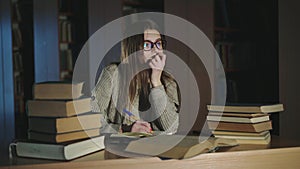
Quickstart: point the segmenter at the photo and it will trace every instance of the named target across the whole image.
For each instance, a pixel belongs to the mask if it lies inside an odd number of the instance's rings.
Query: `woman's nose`
[[[159,52],[159,50],[155,44],[152,49],[152,52],[157,53]]]

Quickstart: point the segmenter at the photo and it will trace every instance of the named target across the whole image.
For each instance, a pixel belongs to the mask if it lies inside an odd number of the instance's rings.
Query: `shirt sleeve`
[[[177,88],[177,84],[173,81],[170,82],[165,85],[167,86],[162,86],[162,85],[151,89],[149,100],[151,104],[151,113],[155,113],[153,114],[157,117],[154,122],[159,129],[164,131],[168,133],[176,133],[177,130],[179,125],[179,113],[178,115],[179,100]]]
[[[98,112],[103,113],[102,127],[101,131],[104,133],[113,133],[119,130],[119,128],[120,124],[114,123],[113,119],[116,117],[112,117],[109,113],[110,113],[109,107],[110,108],[112,92],[112,88],[113,84],[112,79],[114,71],[116,68],[116,66],[111,65],[103,69],[102,73],[100,74],[99,78],[95,87],[92,91],[91,96],[92,97],[91,106],[93,112]]]

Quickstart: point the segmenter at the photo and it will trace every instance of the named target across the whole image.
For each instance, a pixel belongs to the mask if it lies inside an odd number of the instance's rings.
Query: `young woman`
[[[165,47],[166,43],[163,36],[159,32],[157,26],[152,22],[148,21],[144,21],[131,25],[136,29],[143,29],[144,34],[135,35],[124,39],[121,44],[121,64],[112,64],[104,68],[92,93],[92,105],[93,111],[104,113],[104,125],[102,133],[109,132],[116,132],[120,131],[125,132],[129,131],[134,132],[144,132],[148,133],[154,130],[164,131],[170,133],[176,133],[178,126],[178,116],[180,101],[180,96],[177,85],[172,77],[163,71],[167,57],[163,51]]]

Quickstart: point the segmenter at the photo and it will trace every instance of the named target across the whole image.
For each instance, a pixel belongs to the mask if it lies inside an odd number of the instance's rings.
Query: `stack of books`
[[[240,105],[234,106],[227,106],[209,105],[207,106],[209,113],[207,117],[208,125],[214,136],[218,138],[223,138],[236,139],[238,143],[243,144],[269,144],[271,140],[270,130],[272,130],[272,122],[269,117],[270,113],[283,111],[283,104],[271,104],[273,105],[249,106],[244,106]]]
[[[58,158],[58,155],[50,155],[52,151],[50,147],[59,149],[77,146],[90,148],[88,152],[99,150],[104,148],[104,136],[100,136],[100,131],[102,114],[91,112],[90,98],[83,96],[82,92],[83,83],[52,82],[34,84],[33,88],[34,100],[27,101],[28,125],[28,138],[30,141],[17,144],[17,154],[25,157],[27,152],[31,147],[33,152],[36,147],[42,148],[44,147],[46,152],[41,156],[40,151],[38,155],[31,152],[27,156],[47,158]],[[71,154],[68,159],[77,157],[80,155],[84,155],[86,151],[77,151],[77,155]],[[97,145],[93,146],[91,139],[96,137],[98,143],[102,142],[100,147]],[[61,157],[66,157],[66,155],[61,155]],[[47,156],[47,149],[49,154]],[[63,152],[62,150],[57,152]],[[59,158],[63,160],[65,158]]]

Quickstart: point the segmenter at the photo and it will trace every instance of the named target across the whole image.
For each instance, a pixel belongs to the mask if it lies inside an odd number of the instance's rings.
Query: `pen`
[[[134,120],[136,121],[139,120],[136,116],[126,109],[123,109],[124,114],[125,113]]]
[[[124,107],[123,112],[125,113],[134,120],[137,121],[139,120],[135,115],[126,109]],[[153,133],[152,128],[150,128],[150,133]]]

